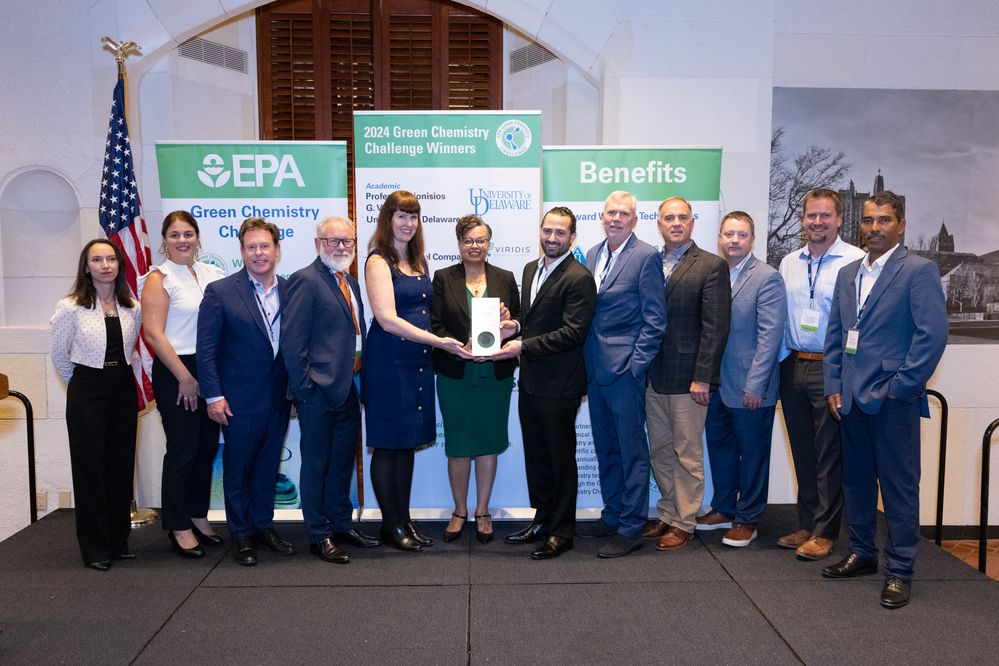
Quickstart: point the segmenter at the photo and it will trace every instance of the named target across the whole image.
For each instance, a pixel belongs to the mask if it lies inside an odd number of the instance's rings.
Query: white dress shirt
[[[857,296],[857,307],[858,315],[866,303],[869,296],[886,263],[890,257],[899,246],[898,243],[889,250],[883,254],[871,265],[869,253],[865,258],[858,269],[855,279],[855,284]]]
[[[533,305],[540,287],[547,278],[555,269],[560,264],[571,254],[571,249],[553,261],[546,267],[545,262],[548,256],[544,255],[538,260],[537,269],[532,280],[531,297],[531,304]]]

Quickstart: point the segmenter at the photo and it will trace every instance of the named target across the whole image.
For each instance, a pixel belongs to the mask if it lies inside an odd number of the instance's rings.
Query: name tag
[[[359,334],[355,334],[355,356],[361,356],[362,352],[362,336]]]
[[[812,309],[806,309],[801,314],[799,325],[801,329],[805,331],[816,332],[818,331],[821,315],[820,311]]]
[[[859,343],[859,330],[855,329],[852,329],[848,331],[846,344],[844,350],[847,354],[856,355]]]

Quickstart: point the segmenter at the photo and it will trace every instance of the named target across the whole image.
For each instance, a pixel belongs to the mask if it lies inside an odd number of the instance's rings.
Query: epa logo
[[[280,155],[260,154],[233,154],[231,168],[227,170],[225,161],[220,155],[212,153],[205,156],[202,162],[202,169],[196,172],[201,183],[212,189],[223,187],[231,181],[234,188],[253,187],[259,188],[268,185],[275,188],[280,187],[290,180],[299,188],[304,188],[305,184],[298,166],[291,154]]]
[[[518,157],[526,153],[532,143],[532,134],[530,128],[522,121],[515,119],[504,121],[497,129],[495,137],[496,144],[502,153],[509,157]]]

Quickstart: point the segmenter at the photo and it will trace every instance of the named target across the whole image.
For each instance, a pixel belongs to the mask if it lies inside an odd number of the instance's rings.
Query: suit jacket
[[[604,385],[612,384],[618,376],[629,370],[634,378],[644,377],[657,352],[666,327],[665,303],[662,297],[664,284],[661,256],[653,247],[631,235],[620,250],[612,269],[602,281],[597,296],[597,302],[592,325],[584,346],[584,353],[589,381]],[[595,270],[599,251],[605,246],[606,241],[591,248],[587,254],[587,268]]]
[[[433,333],[438,336],[449,336],[463,342],[470,338],[470,315],[465,280],[465,269],[463,264],[459,263],[436,271],[433,278],[433,299],[431,303],[431,320]],[[516,318],[520,312],[520,297],[514,275],[510,271],[487,264],[485,268],[488,296],[499,298],[509,309],[511,318]],[[466,361],[436,348],[433,353],[434,372],[459,380],[463,375]],[[494,362],[494,373],[498,381],[512,376],[517,364],[516,358]]]
[[[887,260],[865,303],[863,317],[859,324],[859,341],[856,355],[844,352],[849,330],[857,325],[857,296],[855,280],[863,258],[844,267],[838,273],[823,358],[825,394],[841,393],[843,414],[848,413],[855,402],[864,413],[877,413],[886,397],[912,402],[924,397],[926,383],[933,373],[946,347],[948,328],[944,295],[937,266],[928,260],[908,252],[900,245]]]
[[[246,268],[237,273],[209,284],[206,289],[199,309],[197,347],[198,378],[202,395],[207,398],[224,396],[234,415],[255,414],[286,404],[288,377],[280,352],[274,356],[268,331],[261,315]],[[277,276],[282,311],[287,298],[286,280]]]
[[[779,272],[751,254],[732,288],[731,305],[731,320],[728,339],[722,359],[719,392],[723,403],[730,408],[742,408],[743,392],[763,398],[762,406],[769,407],[775,405],[778,398],[779,374],[778,358],[786,321],[787,307],[784,283]]]
[[[50,321],[51,329],[51,359],[57,372],[65,382],[69,382],[77,365],[100,369],[104,367],[107,345],[107,331],[103,309],[95,302],[95,307],[87,308],[77,304],[71,296],[60,300]],[[141,323],[141,307],[136,299],[132,308],[117,305],[125,359],[130,366],[136,360],[135,346]]]
[[[586,373],[583,355],[583,345],[590,328],[596,303],[596,290],[592,274],[570,254],[551,272],[542,284],[535,300],[531,300],[532,281],[537,268],[537,261],[530,262],[525,266],[522,282],[523,295],[521,312],[517,319],[521,325],[522,350],[519,386],[525,392],[543,397],[571,399],[580,398],[586,393]]]
[[[691,382],[698,381],[715,386],[719,384],[721,359],[725,348],[730,324],[731,292],[729,270],[726,262],[715,255],[701,249],[694,243],[672,273],[665,287],[665,298],[667,314],[667,328],[650,371],[650,384],[656,392],[662,394],[689,393]]]
[[[341,406],[347,398],[353,383],[356,333],[349,303],[341,291],[337,279],[317,256],[313,263],[295,272],[288,281],[282,308],[281,337],[281,353],[288,373],[289,391],[297,401],[306,402],[319,390],[328,406],[335,408]],[[362,340],[366,332],[366,324],[358,282],[348,274],[346,280],[352,293]]]

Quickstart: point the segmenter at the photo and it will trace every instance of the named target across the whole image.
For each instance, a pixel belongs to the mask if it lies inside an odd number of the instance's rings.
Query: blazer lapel
[[[735,283],[732,287],[732,299],[734,300],[736,296],[742,288],[748,281],[751,273],[755,266],[758,260],[752,254],[737,278]]]
[[[558,266],[553,269],[545,279],[538,290],[537,295],[532,306],[542,299],[547,292],[558,279],[560,275],[564,272],[569,262],[576,260],[570,253]],[[532,284],[533,286],[533,277]]]
[[[259,331],[269,343],[271,339],[262,313],[257,301],[253,285],[245,268],[239,278],[243,283],[239,290],[240,295],[253,320],[257,323],[257,327]]]
[[[605,291],[622,271],[632,256],[637,240],[633,234],[620,250],[620,254],[611,270],[601,283],[600,292]],[[604,249],[606,252],[606,242]]]
[[[318,273],[331,290],[335,299],[339,304],[347,317],[351,317],[350,306],[340,289],[339,282],[336,278],[317,256],[313,266]]]
[[[532,299],[533,284],[535,275],[537,272],[537,262],[532,262],[529,277],[523,282],[523,311],[525,315],[530,312],[533,307],[535,299]]]
[[[900,246],[889,258],[883,268],[868,297],[862,306],[865,314],[869,315],[870,310],[874,307],[881,296],[901,269],[902,265],[902,260],[907,253],[904,247]],[[854,285],[854,295],[856,298],[856,288]],[[855,279],[850,282],[855,285],[856,281]]]
[[[699,253],[699,248],[694,242],[680,262],[674,269],[667,282],[666,287],[666,295],[669,296],[674,288],[680,281],[682,277],[693,264],[697,254]]]
[[[468,303],[468,299],[466,294],[465,273],[464,266],[459,264],[456,270],[448,270],[446,282],[454,302],[459,308],[466,318],[470,318]],[[488,268],[487,270],[487,289],[488,287]]]

